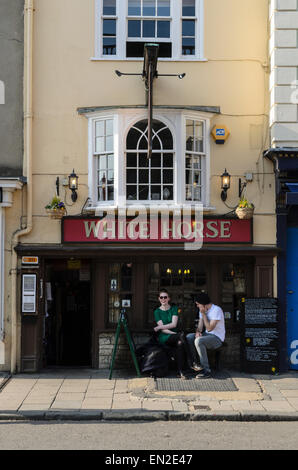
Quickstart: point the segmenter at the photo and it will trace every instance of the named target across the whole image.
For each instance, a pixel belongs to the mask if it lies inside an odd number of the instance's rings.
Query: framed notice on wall
[[[22,277],[22,314],[36,314],[36,290],[37,274],[23,274]]]

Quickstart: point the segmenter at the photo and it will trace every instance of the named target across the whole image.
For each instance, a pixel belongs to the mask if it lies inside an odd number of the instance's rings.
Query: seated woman
[[[159,294],[160,307],[154,311],[154,317],[157,324],[153,331],[158,332],[158,339],[159,343],[175,348],[178,368],[178,374],[180,378],[187,379],[183,372],[183,368],[187,354],[185,342],[182,336],[178,332],[177,326],[178,322],[178,307],[169,305],[170,298],[166,289],[162,289]]]

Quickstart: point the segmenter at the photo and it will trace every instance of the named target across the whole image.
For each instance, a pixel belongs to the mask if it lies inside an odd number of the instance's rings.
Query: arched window
[[[128,201],[149,201],[153,200],[162,201],[172,201],[174,196],[174,162],[173,139],[171,132],[165,124],[158,120],[153,120],[152,129],[152,156],[149,160],[147,156],[148,146],[148,120],[142,120],[133,125],[127,136],[126,147],[126,197]]]

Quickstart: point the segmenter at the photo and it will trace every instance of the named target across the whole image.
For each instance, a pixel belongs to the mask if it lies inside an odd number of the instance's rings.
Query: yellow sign
[[[67,263],[67,268],[70,270],[77,270],[81,268],[81,260],[68,260]]]
[[[224,144],[230,135],[230,132],[225,125],[215,125],[212,130],[211,133],[212,136],[215,141],[216,144]]]
[[[22,259],[22,264],[38,265],[39,259],[38,261],[38,257],[28,256],[23,256]]]

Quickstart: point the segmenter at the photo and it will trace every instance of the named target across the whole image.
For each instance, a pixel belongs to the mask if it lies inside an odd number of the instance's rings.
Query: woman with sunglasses
[[[186,377],[182,370],[185,363],[186,353],[186,346],[182,335],[178,333],[177,323],[178,325],[178,306],[170,306],[170,298],[166,289],[162,289],[159,294],[160,307],[154,311],[154,317],[157,325],[153,330],[158,333],[158,339],[159,343],[175,348],[178,368],[178,376],[181,378],[186,379]]]

